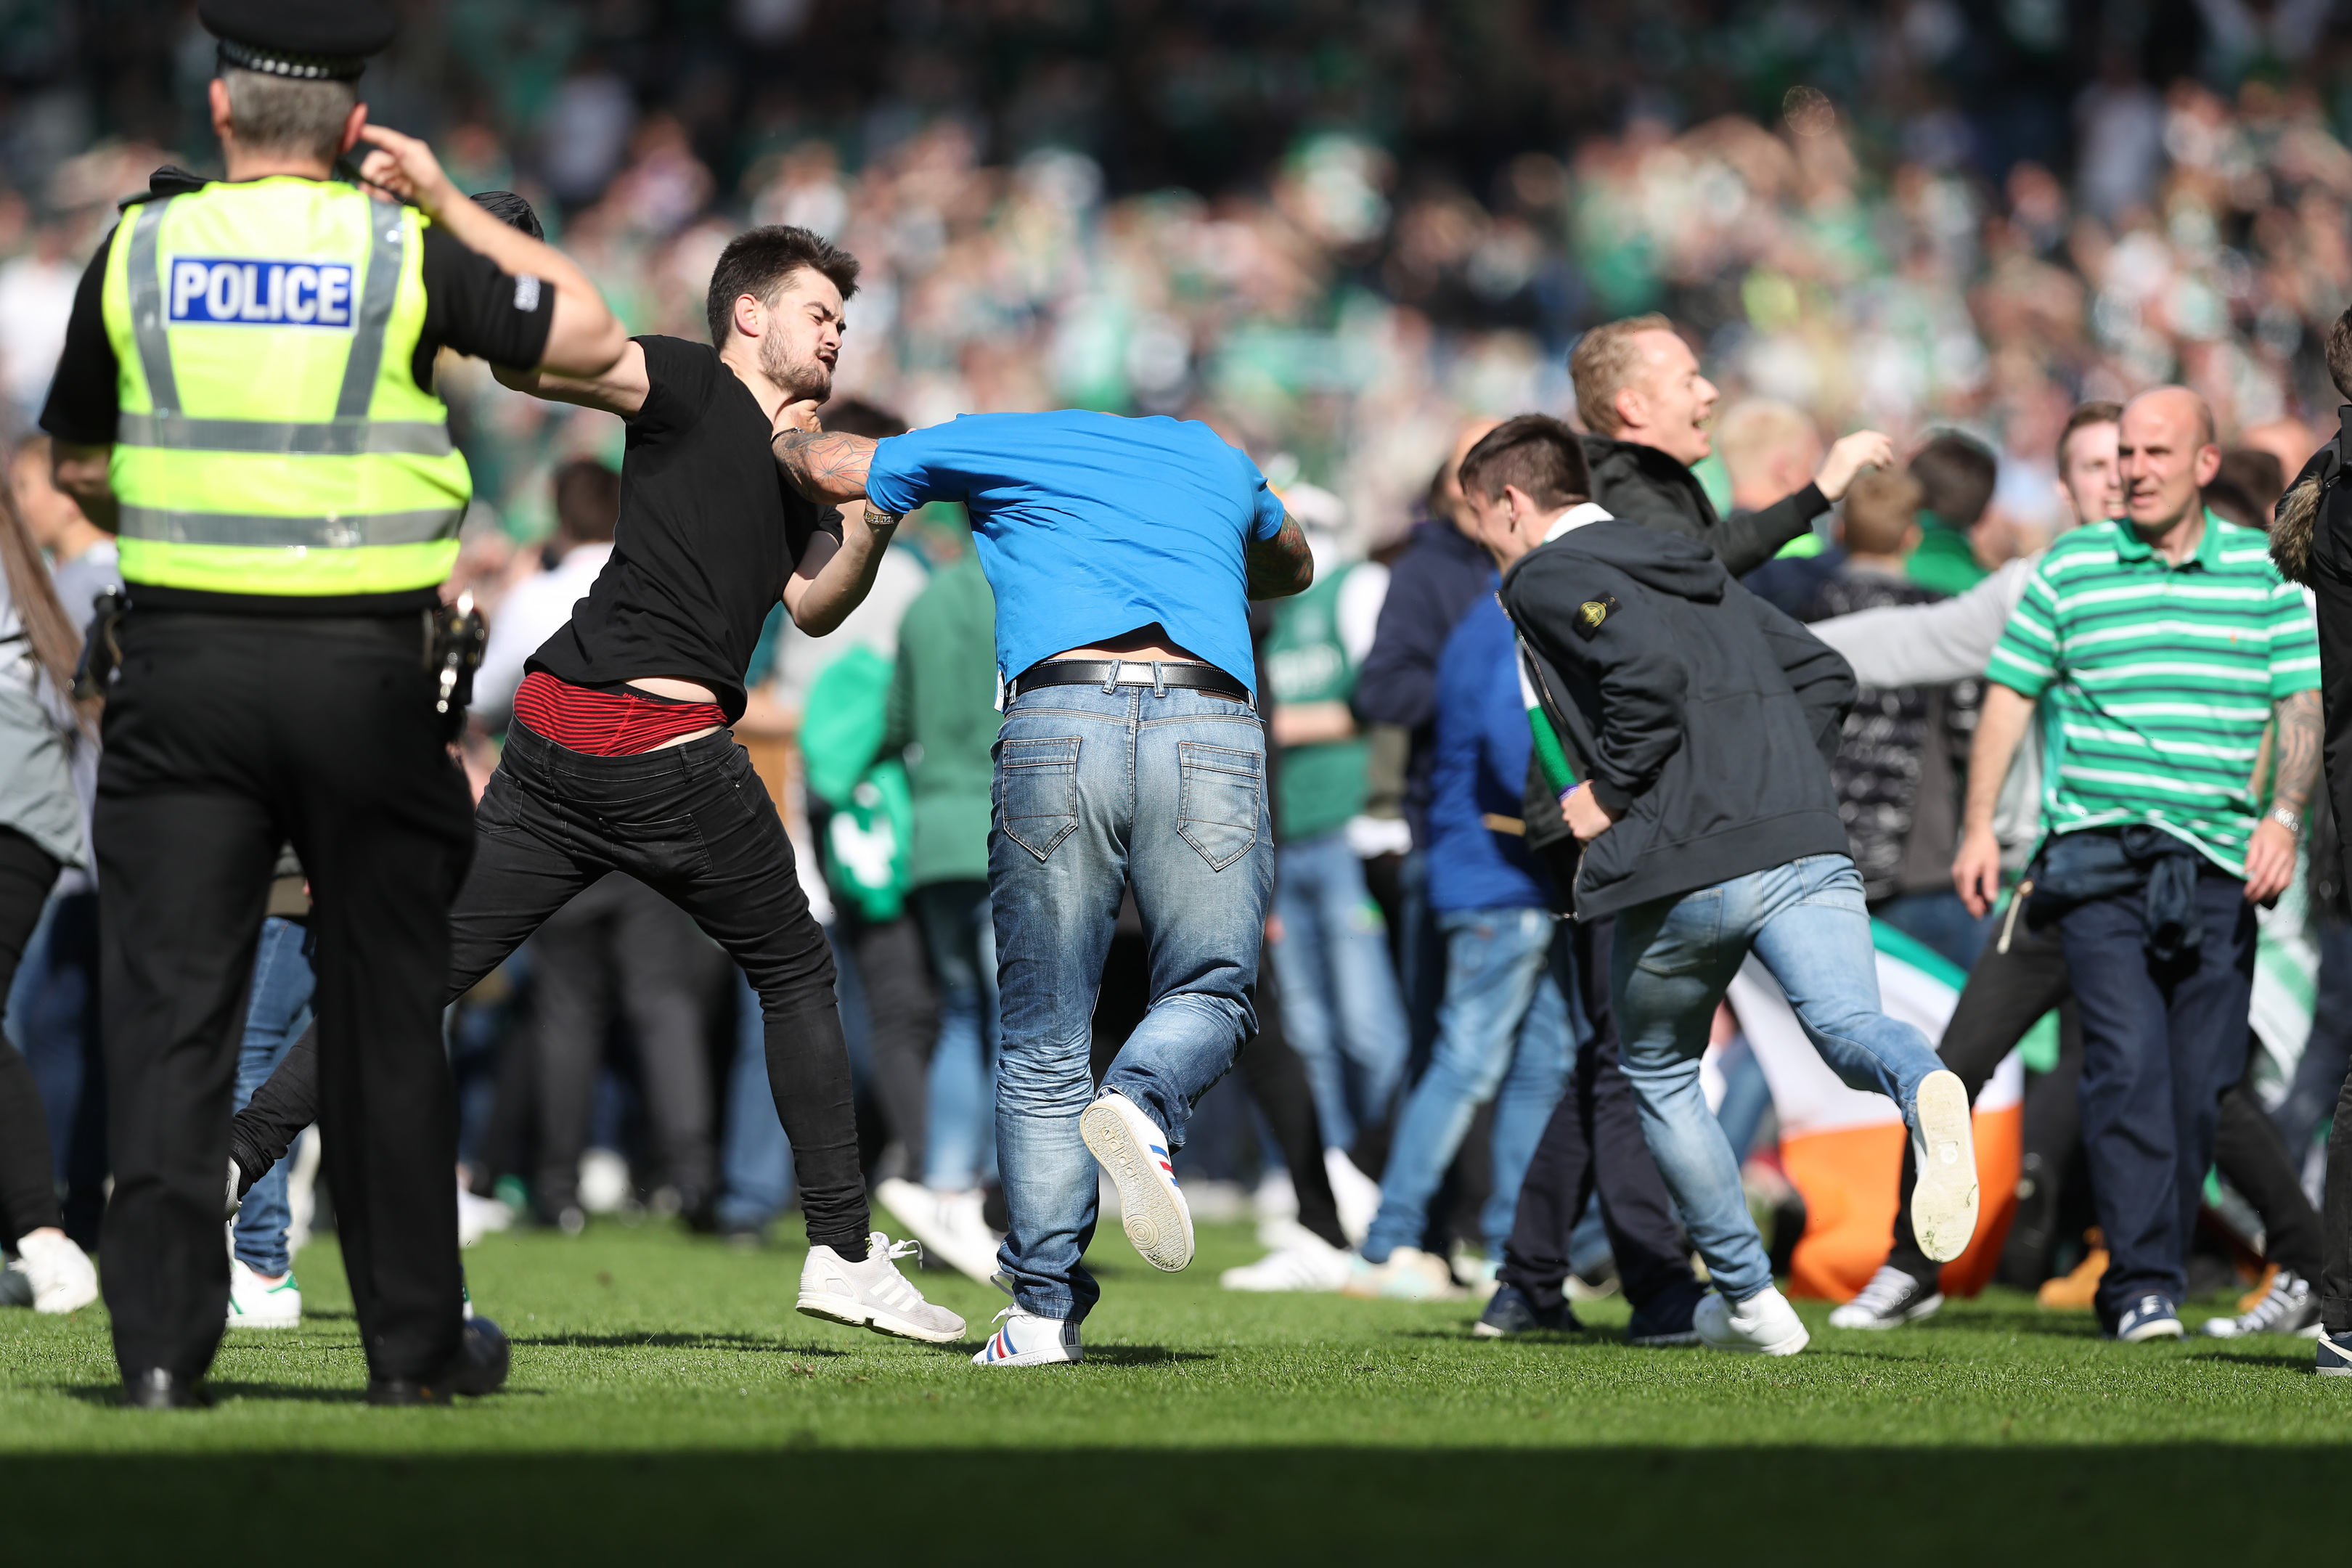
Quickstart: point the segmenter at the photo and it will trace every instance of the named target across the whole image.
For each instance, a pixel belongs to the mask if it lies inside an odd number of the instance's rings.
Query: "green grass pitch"
[[[332,1244],[300,1258],[309,1319],[299,1331],[233,1331],[213,1371],[218,1409],[163,1415],[119,1411],[104,1313],[0,1316],[0,1551],[9,1562],[413,1563],[972,1561],[1575,1562],[1599,1551],[1623,1562],[2164,1563],[2251,1557],[2257,1547],[2336,1551],[2352,1441],[2352,1383],[2315,1378],[2305,1340],[2126,1347],[2099,1342],[2087,1316],[2043,1313],[2014,1293],[1952,1305],[1932,1324],[1884,1335],[1827,1331],[1820,1306],[1801,1307],[1817,1337],[1803,1356],[1774,1361],[1626,1347],[1621,1301],[1586,1309],[1591,1332],[1534,1342],[1471,1342],[1472,1308],[1223,1293],[1216,1272],[1255,1255],[1245,1227],[1210,1227],[1187,1274],[1157,1276],[1109,1229],[1093,1249],[1105,1290],[1082,1365],[984,1373],[966,1363],[1003,1299],[954,1275],[926,1270],[923,1286],[972,1324],[961,1350],[910,1345],[795,1316],[796,1245],[746,1254],[667,1228],[597,1226],[583,1237],[493,1236],[467,1255],[474,1297],[515,1339],[509,1391],[449,1410],[373,1411],[358,1401],[364,1372]]]

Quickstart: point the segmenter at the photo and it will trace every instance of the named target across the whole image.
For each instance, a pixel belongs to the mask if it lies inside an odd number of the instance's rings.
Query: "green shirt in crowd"
[[[906,749],[913,816],[908,872],[912,887],[961,879],[986,879],[992,814],[992,748],[1001,722],[996,695],[993,595],[974,551],[967,549],[953,563],[937,572],[908,607],[901,623],[884,742],[886,750]]]
[[[1340,633],[1338,612],[1343,586],[1355,567],[1321,574],[1307,591],[1279,604],[1261,656],[1261,677],[1274,702],[1286,704],[1350,700],[1359,673]],[[1276,803],[1276,837],[1282,842],[1302,841],[1339,829],[1362,810],[1367,795],[1368,741],[1360,735],[1344,741],[1284,747],[1280,754]]]
[[[1950,527],[1932,512],[1920,513],[1921,542],[1906,562],[1906,574],[1914,584],[1948,596],[1957,596],[1990,575],[1978,562],[1968,532]]]
[[[2049,758],[2044,786],[2045,823],[2050,833],[2135,823],[2149,823],[2189,842],[2232,875],[2242,876],[2246,844],[2262,814],[2251,778],[2274,702],[2320,684],[2315,624],[2300,590],[2280,578],[2261,532],[2225,522],[2209,510],[2195,553],[2175,568],[2123,520],[2093,522],[2058,539],[2034,571],[1987,668],[1988,678],[2040,702]]]

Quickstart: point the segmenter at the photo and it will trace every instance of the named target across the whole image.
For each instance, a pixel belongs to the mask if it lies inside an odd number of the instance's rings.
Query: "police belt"
[[[1039,688],[1067,685],[1131,686],[1196,690],[1251,706],[1249,693],[1232,676],[1213,665],[1192,661],[1084,659],[1054,659],[1035,663],[1007,685],[1008,700]]]

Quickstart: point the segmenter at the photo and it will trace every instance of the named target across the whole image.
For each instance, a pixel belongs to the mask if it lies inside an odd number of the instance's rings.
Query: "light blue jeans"
[[[926,884],[913,890],[913,903],[924,936],[939,995],[940,1024],[928,1079],[928,1125],[924,1182],[935,1190],[964,1191],[993,1181],[996,1173],[992,1106],[999,1027],[995,941],[986,883],[976,879]]]
[[[1498,1258],[1511,1230],[1520,1186],[1528,1165],[1561,1093],[1571,1056],[1566,981],[1555,963],[1567,957],[1564,933],[1550,912],[1538,907],[1438,911],[1434,917],[1445,937],[1447,960],[1445,986],[1432,1062],[1405,1098],[1382,1176],[1381,1205],[1361,1248],[1367,1262],[1383,1263],[1398,1247],[1420,1246],[1427,1222],[1427,1207],[1481,1105],[1496,1100],[1492,1142],[1492,1188],[1479,1222],[1491,1256]]]
[[[1081,1261],[1097,1220],[1097,1165],[1080,1137],[1079,1117],[1095,1094],[1089,1062],[1094,1003],[1124,891],[1131,888],[1148,945],[1150,1010],[1108,1069],[1101,1088],[1128,1097],[1181,1148],[1192,1106],[1228,1069],[1255,1025],[1251,998],[1273,884],[1263,724],[1245,704],[1180,688],[1061,686],[1024,692],[1010,702],[997,743],[990,880],[998,958],[1001,1033],[997,1104],[997,1152],[1011,1228],[999,1257],[1021,1310],[1048,1318],[1083,1320],[1100,1294]]]
[[[1281,922],[1282,939],[1272,944],[1286,1037],[1306,1064],[1327,1147],[1352,1147],[1361,1126],[1386,1119],[1403,1074],[1408,1047],[1406,1022],[1381,915],[1366,887],[1361,863],[1342,829],[1280,846],[1276,854],[1276,909]]]
[[[1730,1301],[1743,1301],[1772,1284],[1767,1252],[1746,1206],[1738,1159],[1701,1090],[1699,1067],[1715,1011],[1751,949],[1780,984],[1814,1048],[1844,1083],[1894,1099],[1916,1136],[1917,1088],[1941,1064],[1923,1034],[1882,1012],[1874,952],[1861,879],[1847,856],[1822,854],[1620,912],[1611,974],[1622,1068],[1634,1091],[1645,1139],[1717,1289]]]
[[[312,1022],[315,977],[307,950],[310,931],[305,923],[271,916],[266,920],[257,942],[248,1007],[238,1057],[235,1092],[236,1109],[242,1110],[282,1060],[289,1047]],[[272,1279],[286,1274],[292,1268],[288,1242],[291,1217],[287,1188],[291,1158],[281,1160],[251,1186],[234,1223],[234,1254],[257,1274]]]

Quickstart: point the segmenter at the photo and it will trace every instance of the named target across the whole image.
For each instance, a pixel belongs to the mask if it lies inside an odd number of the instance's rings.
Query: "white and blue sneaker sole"
[[[1160,1271],[1176,1272],[1187,1268],[1194,1255],[1194,1233],[1189,1207],[1175,1181],[1163,1131],[1127,1098],[1113,1091],[1097,1097],[1080,1116],[1080,1131],[1086,1144],[1109,1175],[1119,1194],[1124,1232],[1144,1259]]]
[[[1922,1252],[1930,1260],[1942,1264],[1961,1256],[1973,1237],[1979,1215],[1979,1197],[1969,1101],[1962,1080],[1948,1068],[1927,1074],[1916,1092],[1919,1135],[1914,1143],[1916,1178],[1911,1206],[1912,1227]]]

